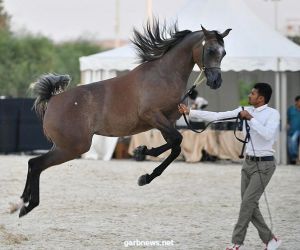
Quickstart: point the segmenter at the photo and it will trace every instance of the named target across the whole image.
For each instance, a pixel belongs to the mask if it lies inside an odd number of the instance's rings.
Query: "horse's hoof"
[[[22,207],[19,214],[19,218],[20,218],[27,214],[28,213],[27,208],[25,205],[23,206]]]
[[[150,176],[149,174],[145,174],[145,175],[140,176],[138,180],[138,185],[141,186],[145,185],[150,183]]]
[[[140,151],[142,154],[146,154],[147,146],[145,145],[140,145],[142,146],[138,146],[136,149]]]
[[[134,158],[138,161],[142,161],[145,160],[146,150],[147,150],[147,146],[143,145],[139,146],[133,151]]]
[[[137,161],[144,161],[146,157],[146,155],[145,157],[146,153],[147,147],[144,145],[137,147],[133,152],[133,158]]]

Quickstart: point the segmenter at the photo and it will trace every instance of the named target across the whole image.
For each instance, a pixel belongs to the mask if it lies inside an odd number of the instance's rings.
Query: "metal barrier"
[[[44,136],[41,122],[38,119],[35,113],[31,108],[35,99],[17,98],[10,98],[8,99],[0,99],[0,153],[9,154],[7,153],[26,152],[31,152],[37,150],[46,150],[50,149],[52,145]]]

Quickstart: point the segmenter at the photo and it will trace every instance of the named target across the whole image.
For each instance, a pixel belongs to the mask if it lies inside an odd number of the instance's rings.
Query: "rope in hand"
[[[185,113],[182,114],[187,125],[189,129],[196,133],[201,133],[205,131],[211,124],[215,122],[226,121],[235,120],[236,122],[237,125],[238,123],[240,118],[238,117],[240,116],[234,117],[226,118],[212,121],[206,124],[206,126],[200,131],[194,129],[188,120]],[[205,71],[205,67],[202,67],[200,73],[196,79],[195,80],[193,85],[192,86],[186,93],[181,100],[180,103],[184,102],[184,101],[192,92],[198,85],[203,84],[201,83],[205,81],[205,75],[203,78],[203,72]],[[245,146],[245,145],[247,138],[247,137],[243,140],[237,137],[236,132],[236,130],[237,126],[236,126],[234,130],[234,134],[236,139],[241,142],[244,143],[243,150]],[[244,149],[241,154],[242,156]]]

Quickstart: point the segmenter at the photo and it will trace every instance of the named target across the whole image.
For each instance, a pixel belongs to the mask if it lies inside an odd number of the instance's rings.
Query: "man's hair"
[[[299,101],[300,99],[300,95],[299,95],[295,97],[295,102]]]
[[[253,88],[255,88],[258,92],[259,95],[264,97],[265,103],[265,104],[269,103],[269,101],[271,97],[272,93],[272,89],[270,85],[267,83],[256,83]]]

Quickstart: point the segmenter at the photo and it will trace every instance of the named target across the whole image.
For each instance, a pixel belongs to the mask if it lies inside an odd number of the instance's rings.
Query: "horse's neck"
[[[201,37],[200,33],[196,34],[197,33],[194,33],[190,35],[190,36],[186,38],[180,43],[175,47],[168,52],[164,57],[165,62],[162,64],[167,66],[172,65],[172,74],[176,74],[176,75],[181,77],[184,82],[188,82],[187,81],[192,71],[195,64],[193,58],[193,47],[196,43],[200,41]]]

